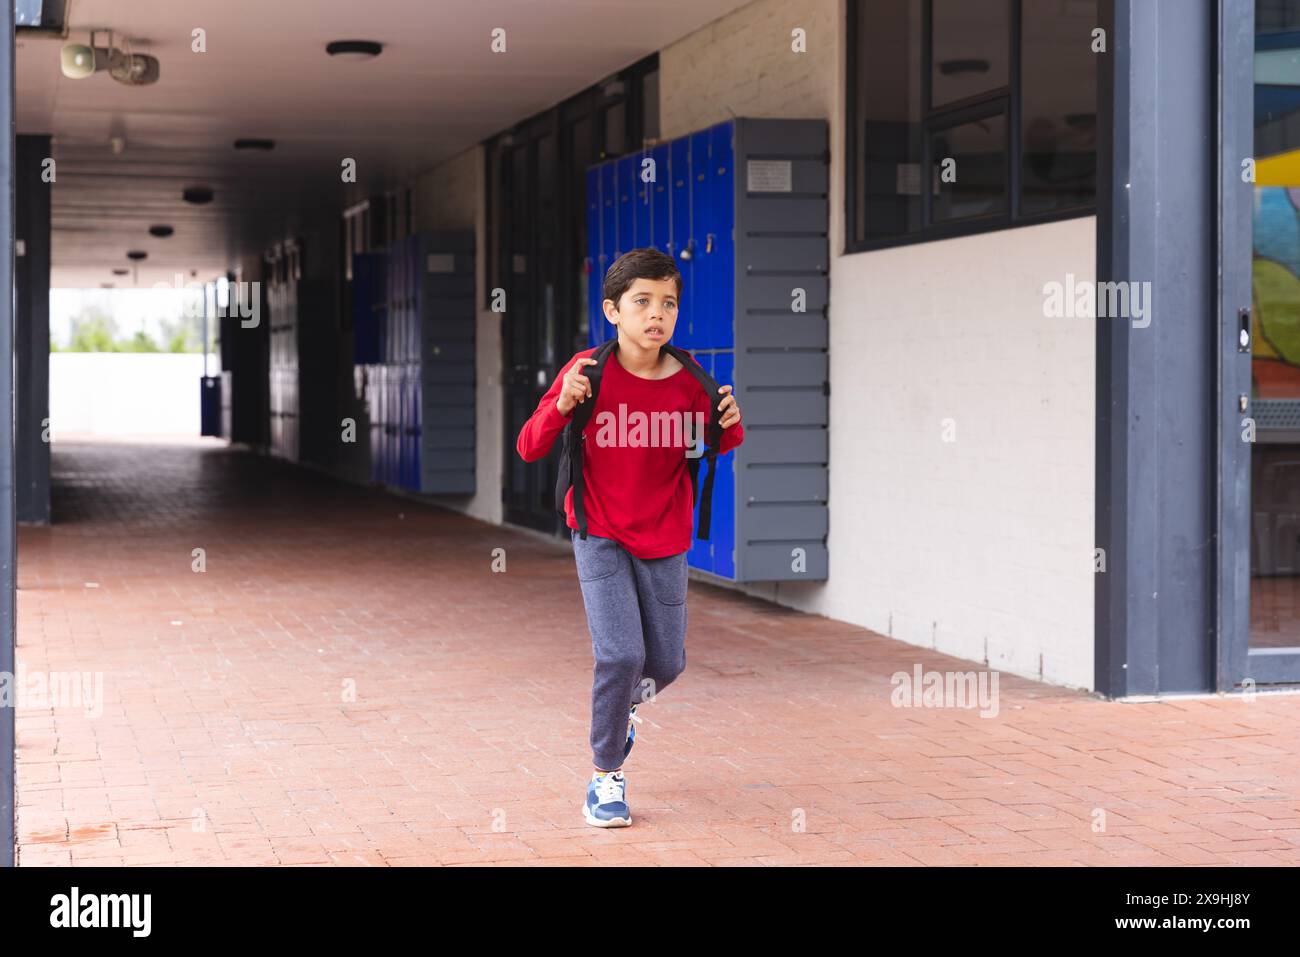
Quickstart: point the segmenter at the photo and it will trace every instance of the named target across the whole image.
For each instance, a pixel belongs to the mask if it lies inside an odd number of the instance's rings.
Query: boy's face
[[[634,343],[646,349],[655,349],[669,341],[674,331],[678,307],[677,285],[673,279],[655,279],[637,278],[623,294],[617,305],[612,300],[604,299],[603,308],[607,319],[618,326],[621,333]]]

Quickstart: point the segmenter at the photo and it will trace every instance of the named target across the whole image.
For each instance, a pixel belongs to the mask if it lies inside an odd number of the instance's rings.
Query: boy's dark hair
[[[622,296],[638,278],[655,280],[674,279],[679,300],[682,289],[682,279],[672,256],[652,247],[642,247],[630,251],[617,258],[605,274],[603,286],[603,298],[613,300],[617,309]]]

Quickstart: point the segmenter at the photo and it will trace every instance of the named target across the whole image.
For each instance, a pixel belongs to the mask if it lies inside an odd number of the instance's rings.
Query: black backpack
[[[583,459],[584,431],[592,416],[604,368],[610,356],[617,348],[617,339],[612,339],[598,347],[590,357],[596,360],[596,364],[583,366],[583,374],[589,379],[592,396],[572,409],[570,422],[563,431],[563,444],[555,491],[556,510],[565,514],[565,497],[570,486],[574,488],[573,499],[574,512],[582,540],[587,539],[587,526],[583,500]],[[706,449],[702,456],[688,458],[694,500],[699,503],[698,538],[706,541],[709,537],[712,492],[717,466],[716,459],[721,433],[719,404],[724,397],[718,394],[719,385],[695,360],[676,347],[665,344],[660,348],[687,368],[711,398],[711,410],[705,437]],[[702,492],[698,489],[698,475],[701,458],[707,458],[709,465]]]

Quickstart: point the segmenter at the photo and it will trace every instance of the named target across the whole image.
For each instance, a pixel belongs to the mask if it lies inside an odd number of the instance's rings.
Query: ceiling
[[[285,236],[311,214],[331,216],[348,203],[404,181],[748,2],[744,0],[369,0],[357,4],[324,0],[70,0],[68,39],[21,35],[16,58],[18,131],[53,134],[57,176],[53,198],[53,286],[97,287],[109,282],[127,286],[211,277]],[[114,42],[159,57],[162,78],[150,87],[126,87],[101,73],[83,80],[67,80],[58,69],[63,42],[87,43],[90,28],[114,30]],[[355,63],[327,57],[324,45],[338,39],[368,39],[385,44],[379,58]],[[180,199],[184,186],[202,183],[216,190],[214,203],[194,207]],[[277,145],[271,153],[237,152],[231,143],[243,137],[273,138]],[[129,248],[149,253],[135,278],[111,276],[111,268],[127,266]],[[341,163],[349,156],[357,161],[357,185],[341,183]],[[147,228],[158,222],[176,227],[171,239],[153,239]],[[490,52],[491,30],[505,29],[506,53]],[[192,51],[193,30],[206,34],[206,52]],[[114,135],[126,142],[117,155],[109,144]]]

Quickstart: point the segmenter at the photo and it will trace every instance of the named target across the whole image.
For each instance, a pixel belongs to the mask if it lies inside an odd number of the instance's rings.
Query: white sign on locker
[[[750,159],[746,163],[747,173],[747,192],[792,192],[792,160]]]

